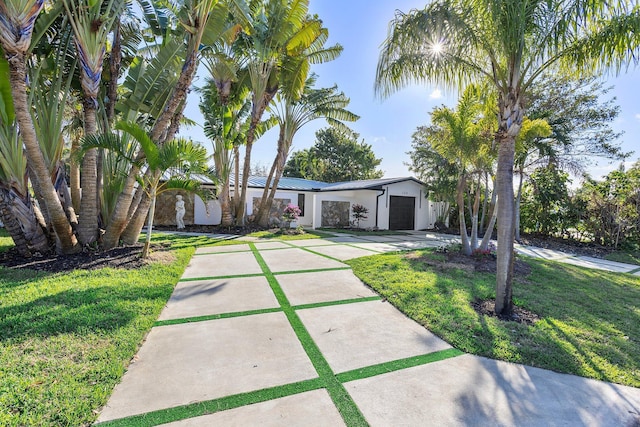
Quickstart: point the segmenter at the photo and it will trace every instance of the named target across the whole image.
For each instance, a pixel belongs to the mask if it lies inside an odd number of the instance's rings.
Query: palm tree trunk
[[[515,240],[520,242],[521,238],[520,233],[521,229],[520,228],[520,216],[521,212],[520,211],[521,201],[523,182],[523,175],[524,173],[523,168],[520,168],[519,173],[519,178],[518,189],[516,197],[515,206]]]
[[[196,48],[188,52],[184,65],[175,87],[171,94],[163,111],[154,124],[150,135],[152,140],[157,143],[163,143],[172,139],[175,135],[169,135],[169,128],[179,108],[184,109],[188,92],[197,68],[198,61],[197,54],[198,45]]]
[[[152,231],[155,212],[156,198],[156,191],[157,189],[155,185],[151,189],[151,196],[150,207],[148,217],[148,221],[146,238],[142,253],[142,258],[146,258],[148,257],[151,240]]]
[[[83,157],[81,180],[82,194],[78,227],[78,239],[82,245],[88,245],[94,243],[98,237],[98,222],[97,163],[97,149],[89,149]],[[84,117],[85,121],[84,126],[85,135],[93,135],[97,133],[96,110],[95,99],[87,96],[84,102]]]
[[[497,212],[496,205],[497,191],[495,191],[495,182],[494,185],[494,190],[492,194],[490,206],[489,216],[490,220],[485,230],[483,238],[480,245],[480,250],[487,250],[491,239],[496,222],[497,218]]]
[[[233,225],[233,218],[230,200],[229,193],[229,185],[230,187],[228,176],[227,178],[222,186],[221,191],[219,195],[219,200],[221,207],[221,226],[225,227],[229,227]]]
[[[7,231],[12,238],[19,254],[25,258],[29,258],[33,255],[32,249],[42,254],[49,253],[49,243],[46,235],[38,219],[33,205],[29,197],[25,199],[12,190],[0,187],[0,217]]]
[[[129,209],[133,201],[136,181],[136,177],[139,171],[138,167],[133,165],[130,170],[122,192],[119,196],[115,207],[104,235],[102,244],[103,248],[107,250],[116,247],[120,241],[120,237],[127,224],[129,216]]]
[[[285,155],[284,151],[285,145],[285,126],[280,126],[279,136],[277,145],[278,149],[271,168],[270,172],[266,181],[259,207],[259,211],[256,216],[256,220],[260,226],[264,227],[268,226],[269,215],[273,201],[274,195],[277,188],[277,182],[273,182],[273,188],[270,192],[269,190],[277,170],[280,174],[282,170],[281,162]],[[277,180],[279,181],[279,176]]]
[[[70,186],[72,205],[76,213],[80,211],[81,194],[80,185],[80,168],[75,158],[75,154],[79,149],[79,139],[74,136],[72,139],[71,153],[70,160]]]
[[[470,246],[472,251],[478,248],[478,218],[480,202],[480,178],[478,178],[478,183],[476,184],[474,201],[472,209],[472,214],[471,218],[472,224],[471,235],[471,239]]]
[[[58,251],[64,254],[77,252],[80,248],[69,222],[63,209],[50,177],[44,158],[38,143],[31,115],[28,108],[28,102],[26,92],[26,68],[25,57],[23,53],[17,52],[9,59],[11,91],[13,96],[16,118],[19,124],[27,158],[34,173],[35,180],[41,192],[41,196],[51,220],[51,224],[57,237]]]
[[[250,125],[247,134],[245,149],[245,155],[243,167],[243,173],[240,199],[237,206],[236,217],[236,222],[241,225],[245,225],[246,196],[247,196],[248,181],[250,173],[252,146],[254,142],[258,125],[264,112],[277,92],[277,88],[266,90],[263,97],[256,102],[255,99],[252,111],[252,115]],[[236,175],[236,180],[238,179]]]
[[[240,169],[239,165],[240,161],[239,150],[239,146],[235,144],[233,148],[234,154],[234,199],[233,197],[234,214],[238,211],[239,205],[240,189]]]
[[[524,112],[520,99],[516,94],[510,92],[506,98],[502,95],[499,101],[499,129],[496,135],[498,146],[497,182],[496,187],[498,194],[497,214],[498,230],[496,289],[495,311],[497,315],[510,316],[513,310],[512,293],[514,254],[515,208],[513,181],[513,174],[515,150],[515,139],[520,130]]]
[[[466,255],[470,255],[472,254],[469,238],[467,234],[465,216],[464,194],[465,180],[465,176],[463,172],[459,177],[457,186],[456,197],[458,207],[459,219],[459,225],[461,240],[462,248],[462,252]]]

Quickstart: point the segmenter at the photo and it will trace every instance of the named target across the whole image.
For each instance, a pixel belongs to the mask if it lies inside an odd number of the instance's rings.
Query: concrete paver
[[[99,422],[255,390],[315,378],[317,374],[283,312],[158,327],[152,329],[134,361],[117,386],[99,418]]]
[[[516,251],[521,254],[537,258],[540,258],[548,260],[563,260],[571,257],[574,255],[555,250],[543,248],[521,245],[516,244],[515,247]]]
[[[632,426],[640,413],[640,389],[621,386],[535,368],[467,355],[347,383],[346,388],[372,427],[379,426],[424,426],[427,419],[429,425],[448,426],[468,425],[475,426],[493,425],[512,426]]]
[[[640,426],[640,389],[626,387],[474,356],[466,355],[343,384],[371,426],[419,425]],[[99,422],[316,378],[315,370],[283,311],[272,313],[154,327],[99,417]],[[441,246],[458,240],[453,236],[420,232],[405,236],[340,236],[335,238],[281,242],[252,239],[292,305],[314,304],[376,295],[348,270],[320,271],[325,269],[344,268],[348,265],[307,251],[303,248],[343,260],[383,252]],[[447,349],[452,347],[383,301],[371,301],[295,310],[302,322],[335,373]],[[277,301],[248,243],[241,245],[197,249],[182,279],[217,278],[179,282],[159,319],[166,320],[278,307]],[[326,390],[321,389],[172,423],[171,426],[248,425],[285,426],[336,426],[345,425]],[[612,271],[625,271],[640,276],[638,267],[538,248],[517,246],[521,254]],[[276,274],[316,269],[313,273]],[[223,278],[252,273],[255,277]]]
[[[291,248],[290,249],[263,251],[261,254],[264,260],[272,272],[298,271],[318,269],[323,269],[347,267],[347,265],[340,262],[329,259],[320,255],[314,254],[298,248]]]
[[[213,247],[201,247],[196,249],[195,253],[196,255],[207,254],[221,253],[236,252],[243,252],[243,251],[247,252],[251,250],[248,244],[238,244],[236,245],[229,245]]]
[[[258,426],[267,427],[336,427],[345,425],[339,413],[326,390],[321,389],[290,396],[234,409],[162,425],[166,427],[209,427],[213,426],[236,427]]]
[[[297,313],[334,372],[339,373],[363,367],[447,349],[451,346],[421,326],[406,317],[388,303],[376,301],[298,310]]]
[[[199,281],[179,282],[165,308],[160,315],[159,320],[177,319],[210,315],[280,307],[272,291],[267,280],[263,275],[258,277],[238,278]]]
[[[353,246],[368,250],[386,253],[387,252],[395,252],[404,249],[397,246],[397,243],[389,242],[378,243],[376,242],[371,242],[369,243],[359,243],[353,244]]]
[[[181,279],[203,278],[210,277],[220,277],[243,274],[260,274],[262,271],[252,252],[238,252],[236,253],[227,253],[203,255],[194,256],[190,261]]]
[[[371,251],[363,248],[358,248],[346,245],[337,245],[339,246],[315,247],[310,248],[310,250],[341,260],[347,260],[361,257],[365,256],[369,256],[377,254],[375,251]]]
[[[335,271],[327,271],[311,273],[305,273],[278,275],[276,277],[287,298],[292,305],[299,305],[323,302],[343,300],[376,296],[377,294],[367,287],[353,274],[351,270],[339,270]]]
[[[337,243],[358,243],[365,242],[369,241],[355,236],[345,235],[341,236],[340,236],[329,238],[329,240],[334,242]]]
[[[563,262],[579,266],[596,269],[610,271],[615,272],[626,273],[635,270],[637,266],[611,261],[603,259],[590,257],[586,256],[580,256],[576,257],[567,259]]]
[[[333,245],[337,245],[337,243],[324,239],[307,239],[305,240],[295,240],[287,241],[287,243],[293,246],[302,247],[325,246]]]
[[[261,250],[264,249],[283,249],[290,248],[291,246],[279,241],[270,241],[266,242],[256,242],[255,244],[256,248]]]

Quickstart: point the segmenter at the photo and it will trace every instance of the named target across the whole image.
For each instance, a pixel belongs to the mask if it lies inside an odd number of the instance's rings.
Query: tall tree
[[[341,46],[325,47],[328,36],[328,30],[322,26],[320,18],[308,16],[309,0],[255,0],[250,3],[251,13],[251,22],[247,31],[243,33],[239,40],[247,57],[246,71],[252,94],[252,105],[250,126],[247,132],[240,194],[235,196],[237,200],[236,211],[236,223],[244,223],[248,182],[250,173],[252,148],[263,115],[269,105],[279,91],[283,91],[294,99],[298,99],[302,95],[311,64],[326,62],[336,58],[342,50]]]
[[[267,226],[269,215],[277,189],[279,181],[282,176],[287,159],[296,133],[304,126],[312,121],[324,118],[330,124],[339,129],[348,130],[342,121],[354,121],[360,118],[346,109],[350,101],[343,92],[337,92],[337,86],[318,89],[313,88],[317,78],[313,73],[307,80],[304,92],[300,99],[294,99],[288,93],[277,97],[277,101],[273,108],[274,115],[278,122],[280,130],[277,145],[277,153],[266,181],[263,193],[256,216],[256,221],[262,226]]]
[[[16,119],[19,125],[20,133],[25,149],[25,153],[32,172],[33,183],[42,198],[56,236],[59,252],[66,253],[73,253],[80,249],[68,219],[49,175],[44,157],[39,145],[30,111],[27,94],[27,68],[26,63],[35,21],[44,6],[44,0],[11,0],[0,3],[0,44],[9,64],[11,91],[14,103]]]
[[[185,32],[184,41],[186,48],[180,72],[168,95],[158,116],[151,118],[153,123],[149,135],[156,145],[161,146],[172,139],[178,131],[186,101],[186,97],[198,66],[200,49],[203,42],[212,43],[235,25],[228,23],[229,12],[233,9],[236,19],[240,20],[247,16],[245,3],[241,0],[231,0],[227,2],[216,0],[188,0],[181,3],[176,15],[177,20]],[[104,247],[108,248],[116,246],[120,238],[126,243],[133,243],[137,241],[151,204],[151,199],[146,193],[139,193],[134,203],[134,190],[135,178],[139,172],[134,164],[125,183],[123,192],[119,198],[104,236]],[[175,44],[177,52],[182,52],[182,43]],[[159,174],[148,169],[147,174]],[[140,153],[138,157],[143,158],[145,153]],[[172,58],[168,55],[167,60]]]
[[[498,97],[498,130],[495,137],[498,148],[497,190],[498,194],[498,261],[496,285],[496,314],[511,315],[513,306],[512,297],[515,216],[514,208],[513,171],[516,135],[520,132],[526,111],[525,93],[541,74],[565,60],[567,64],[605,62],[610,59],[618,65],[639,49],[640,15],[638,5],[631,14],[624,10],[625,2],[616,2],[612,5],[605,1],[561,0],[440,0],[432,3],[422,10],[413,10],[406,14],[399,11],[390,24],[388,37],[383,44],[376,74],[376,90],[379,95],[387,96],[413,82],[434,82],[460,89],[472,80],[488,79],[496,90]],[[579,72],[582,68],[573,66],[574,72]]]
[[[487,110],[491,111],[493,106],[492,97],[488,96],[482,99],[481,88],[475,85],[469,85],[464,91],[459,100],[455,110],[445,107],[439,107],[434,109],[431,114],[431,119],[434,129],[429,142],[437,152],[456,166],[457,173],[456,196],[460,226],[460,233],[463,253],[470,256],[473,250],[478,249],[478,216],[480,205],[482,179],[486,172],[492,175],[494,156],[491,140],[492,134],[495,128],[495,121],[490,114],[486,114]],[[471,235],[468,234],[465,217],[465,199],[470,204]],[[493,223],[486,234],[491,235],[493,227]],[[489,240],[485,239],[482,244],[488,247]]]
[[[328,182],[336,182],[360,180],[381,178],[385,173],[377,168],[383,160],[376,158],[371,146],[363,141],[358,141],[359,135],[350,131],[344,132],[332,127],[322,129],[316,132],[316,140],[313,147],[294,153],[285,166],[284,175],[288,176]]]
[[[114,22],[123,10],[123,2],[119,0],[83,0],[79,1],[63,0],[70,24],[73,29],[76,48],[80,62],[81,85],[83,90],[84,130],[85,135],[95,135],[98,130],[96,113],[98,109],[98,104],[104,57],[106,50],[107,37],[111,31]],[[93,149],[87,152],[83,158],[81,176],[82,196],[80,206],[80,217],[78,225],[78,238],[81,244],[86,245],[94,243],[97,239],[99,234],[98,211],[98,202],[99,198],[97,184],[98,180],[97,151]]]

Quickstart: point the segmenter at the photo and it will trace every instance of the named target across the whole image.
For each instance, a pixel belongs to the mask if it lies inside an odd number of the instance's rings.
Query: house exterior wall
[[[389,216],[390,212],[389,205],[391,196],[411,197],[415,197],[415,230],[429,229],[434,227],[435,219],[433,203],[426,199],[423,186],[416,182],[412,181],[405,181],[388,185],[384,187],[386,191],[384,195],[380,199],[378,214],[378,227],[381,229],[389,229]]]
[[[194,224],[194,195],[183,191],[170,190],[157,194],[156,205],[154,216],[154,225],[171,226],[176,226],[176,210],[175,212],[176,195],[182,195],[185,203],[185,215],[183,219],[184,223],[188,225]]]
[[[306,227],[312,227],[313,207],[313,195],[316,193],[310,192],[287,190],[280,190],[275,193],[275,199],[289,199],[293,205],[298,205],[298,194],[305,194],[305,213],[299,217],[297,224]],[[252,215],[254,210],[253,202],[254,198],[262,199],[263,189],[249,188],[247,191],[247,200],[246,209],[247,215]]]
[[[206,205],[199,196],[194,196],[194,224],[199,225],[219,225],[221,222],[221,206],[218,200],[210,200]]]
[[[360,221],[360,228],[371,228],[375,227],[375,210],[376,196],[381,192],[374,190],[355,190],[353,191],[341,191],[313,193],[314,197],[313,227],[318,228],[322,227],[322,202],[350,202],[351,206],[354,204],[360,204],[366,207],[369,211],[368,218]],[[353,220],[352,214],[349,220]]]

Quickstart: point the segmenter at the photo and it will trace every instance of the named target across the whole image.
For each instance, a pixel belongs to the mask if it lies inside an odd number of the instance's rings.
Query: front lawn
[[[439,268],[430,266],[422,257],[444,257],[427,249],[410,255],[406,253],[378,255],[349,261],[355,274],[403,312],[460,350],[474,354],[632,386],[640,388],[640,278],[636,276],[592,270],[555,262],[526,258],[532,272],[524,277],[517,277],[514,284],[514,300],[517,305],[538,314],[542,319],[532,326],[499,320],[494,317],[477,314],[470,302],[495,298],[495,274],[471,272],[456,268]]]
[[[155,252],[159,260],[137,270],[105,268],[96,270],[76,270],[71,272],[54,274],[29,270],[17,270],[0,267],[0,426],[78,426],[91,424],[97,416],[97,411],[106,401],[164,306],[197,245],[216,243],[212,239],[197,237],[180,237],[164,235],[154,235],[154,243],[165,243],[166,250]],[[0,251],[11,246],[11,239],[0,233]]]
[[[279,229],[269,229],[271,230],[266,230],[254,232],[247,235],[247,236],[252,237],[263,239],[295,240],[299,240],[316,239],[322,238],[335,237],[333,235],[328,233],[324,233],[320,231],[314,230],[304,230],[304,232],[300,234],[290,234],[284,233]]]

